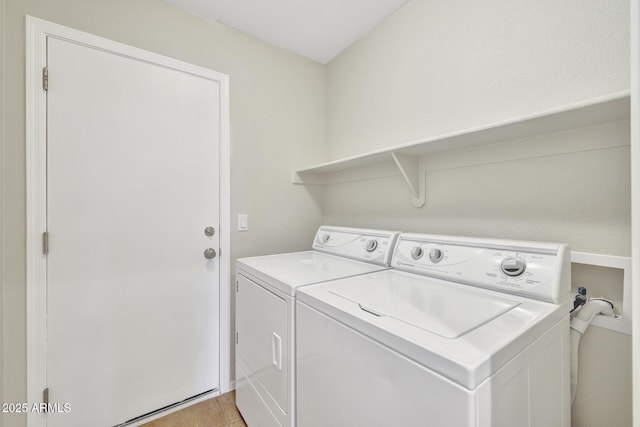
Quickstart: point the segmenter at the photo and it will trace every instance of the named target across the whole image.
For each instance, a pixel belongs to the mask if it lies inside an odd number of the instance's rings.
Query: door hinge
[[[42,399],[44,404],[48,405],[49,403],[49,391],[48,387],[43,389],[43,395]]]
[[[49,236],[48,232],[44,232],[43,234],[42,232],[42,248],[43,254],[47,255],[49,252]]]
[[[239,282],[240,281],[236,280],[236,293],[239,293]]]
[[[44,67],[42,71],[43,88],[46,92],[48,89],[48,83],[49,79],[48,74],[48,67]]]
[[[239,342],[239,335],[237,331],[236,333],[236,344],[240,343]]]

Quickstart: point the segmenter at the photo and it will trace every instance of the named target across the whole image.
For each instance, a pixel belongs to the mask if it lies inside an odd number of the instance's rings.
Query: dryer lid
[[[386,281],[346,281],[332,288],[330,292],[358,304],[361,309],[377,316],[390,317],[446,338],[455,339],[485,324],[519,305],[519,301],[471,292],[457,287],[448,286],[436,280],[424,280],[419,282],[403,280],[390,280]]]
[[[293,296],[298,287],[327,281],[379,271],[388,268],[377,265],[340,257],[315,251],[298,252],[237,259],[236,264],[238,271],[247,273],[258,279],[267,286]]]

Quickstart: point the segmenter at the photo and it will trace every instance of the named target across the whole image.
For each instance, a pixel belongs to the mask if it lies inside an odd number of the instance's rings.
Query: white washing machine
[[[321,226],[315,237],[310,251],[237,259],[236,330],[236,404],[249,427],[291,426],[295,425],[294,411],[295,407],[295,295],[298,287],[335,279],[360,275],[388,269],[395,240],[399,233],[393,232]]]
[[[568,246],[559,244],[412,234],[401,234],[396,244],[391,270],[305,287],[298,292],[296,307],[297,325],[297,422],[300,427],[349,426],[508,427],[570,427],[569,354],[570,267]]]

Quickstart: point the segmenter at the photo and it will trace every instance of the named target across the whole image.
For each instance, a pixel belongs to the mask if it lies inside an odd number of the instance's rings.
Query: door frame
[[[26,219],[27,255],[26,287],[27,317],[27,401],[30,405],[42,401],[42,393],[46,385],[46,300],[47,258],[43,253],[42,233],[46,231],[47,207],[47,148],[46,144],[47,128],[46,92],[43,88],[43,69],[46,65],[47,49],[47,37],[53,37],[115,54],[185,72],[219,82],[220,88],[220,139],[219,150],[220,172],[220,249],[219,306],[220,393],[232,390],[230,371],[230,252],[230,158],[229,77],[225,74],[56,24],[26,15],[26,177],[27,215]],[[44,426],[45,418],[44,413],[28,412],[28,426]]]
[[[640,427],[640,280],[640,0],[632,0],[630,4],[630,30],[631,34],[630,51],[631,125],[631,241],[632,263],[631,267],[632,283],[632,350],[632,423],[634,427]]]

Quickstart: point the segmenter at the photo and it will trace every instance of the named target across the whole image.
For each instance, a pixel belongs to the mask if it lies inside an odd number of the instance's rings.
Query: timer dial
[[[506,275],[512,277],[516,277],[522,275],[526,270],[526,262],[522,258],[516,257],[508,257],[503,260],[500,265],[500,270]]]
[[[420,259],[423,255],[424,251],[423,250],[420,246],[414,246],[411,251],[411,255],[412,259],[416,260]]]

